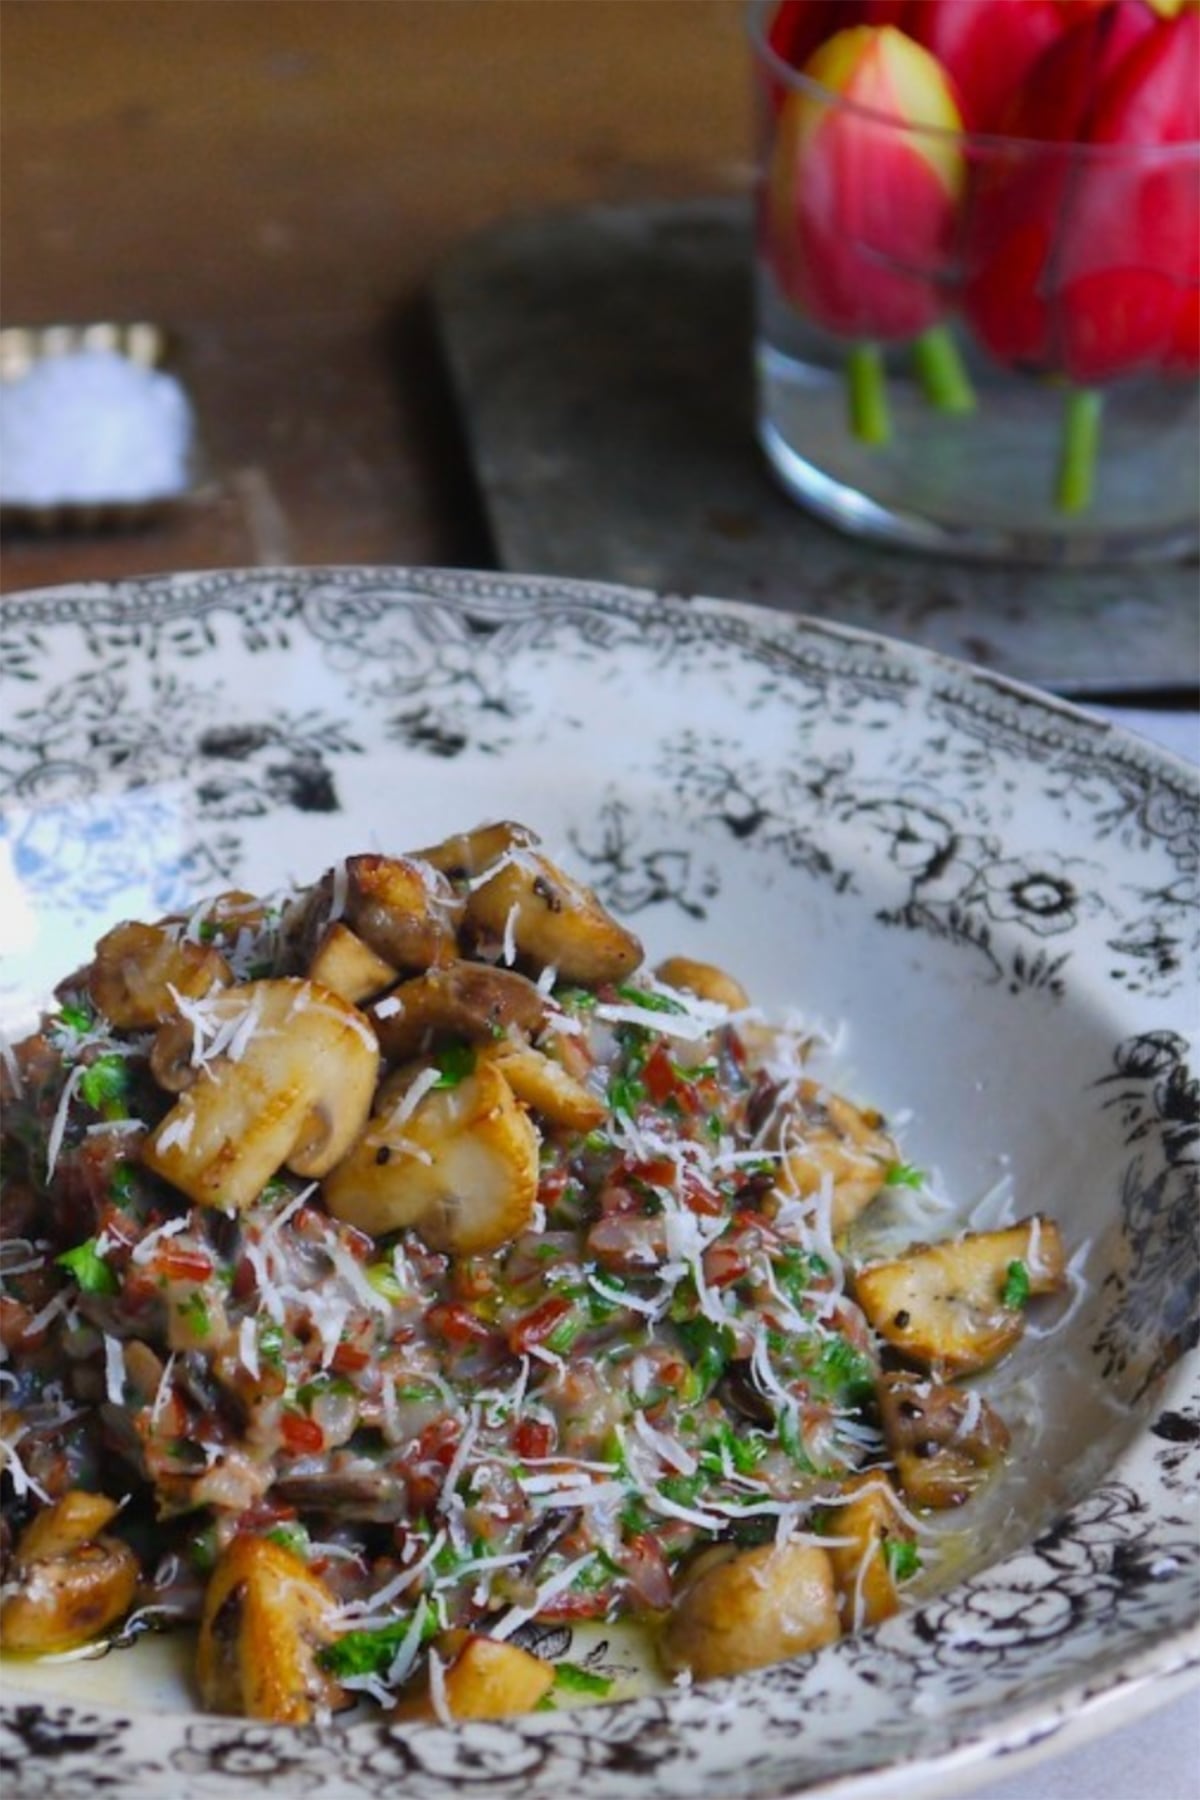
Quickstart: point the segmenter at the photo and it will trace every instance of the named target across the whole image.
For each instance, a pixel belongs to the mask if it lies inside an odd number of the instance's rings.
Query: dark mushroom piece
[[[389,1062],[401,1062],[426,1053],[438,1038],[453,1036],[484,1044],[496,1041],[512,1030],[532,1037],[540,1028],[546,1016],[546,1000],[533,983],[519,973],[457,958],[399,985],[368,1009],[384,1055]]]
[[[1009,1449],[1010,1435],[1002,1419],[980,1395],[905,1373],[884,1374],[878,1388],[881,1422],[902,1490],[913,1505],[944,1510],[962,1505],[978,1490]]]

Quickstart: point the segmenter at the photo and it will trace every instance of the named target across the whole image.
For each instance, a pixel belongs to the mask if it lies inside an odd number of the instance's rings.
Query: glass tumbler
[[[985,136],[909,124],[856,106],[782,61],[768,42],[774,0],[754,0],[749,15],[758,111],[755,256],[757,416],[760,441],[778,480],[799,503],[847,532],[931,551],[1040,564],[1166,560],[1196,553],[1200,539],[1200,144],[1095,147]]]

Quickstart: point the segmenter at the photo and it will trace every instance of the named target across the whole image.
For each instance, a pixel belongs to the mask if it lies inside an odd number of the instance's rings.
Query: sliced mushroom
[[[512,850],[531,848],[539,844],[540,838],[529,828],[516,822],[502,821],[481,825],[467,832],[453,835],[437,845],[410,853],[414,859],[426,862],[442,873],[453,878],[474,878]]]
[[[399,985],[371,1008],[370,1015],[386,1059],[399,1062],[426,1053],[437,1037],[449,1035],[487,1044],[512,1028],[531,1035],[539,1029],[547,1011],[544,997],[530,980],[514,971],[456,959]]]
[[[280,1723],[303,1724],[310,1722],[316,1709],[336,1707],[345,1698],[337,1682],[319,1666],[318,1651],[333,1640],[333,1595],[298,1556],[281,1545],[263,1538],[240,1534],[218,1560],[206,1591],[197,1649],[197,1679],[203,1703],[208,1710]]]
[[[83,1543],[96,1540],[119,1513],[119,1504],[106,1495],[72,1488],[55,1503],[37,1513],[21,1534],[15,1553],[15,1560],[19,1563],[47,1560],[66,1554]]]
[[[327,989],[293,978],[249,983],[204,1001],[204,1018],[224,1047],[220,1054],[193,1066],[193,1027],[180,1019],[160,1028],[150,1062],[159,1083],[175,1092],[183,1085],[179,1100],[140,1148],[143,1163],[198,1203],[232,1212],[248,1206],[283,1165],[306,1178],[324,1176],[350,1149],[369,1113],[379,1066],[378,1041],[365,1015]]]
[[[462,1256],[488,1252],[511,1240],[533,1217],[538,1185],[538,1140],[536,1131],[497,1066],[482,1062],[454,1087],[428,1090],[409,1112],[407,1098],[371,1120],[350,1153],[326,1178],[321,1192],[330,1214],[376,1237],[412,1225],[432,1249]]]
[[[564,981],[592,986],[624,980],[643,960],[642,944],[605,909],[594,893],[533,850],[519,849],[498,864],[495,874],[469,891],[466,902],[466,922],[496,945],[511,941],[517,955],[539,969],[553,968]]]
[[[484,1059],[496,1063],[518,1099],[550,1125],[572,1131],[587,1132],[599,1126],[608,1115],[607,1103],[581,1083],[558,1062],[531,1046],[504,1040],[482,1051]]]
[[[1036,1216],[1004,1229],[967,1235],[862,1269],[854,1277],[855,1297],[875,1329],[904,1356],[944,1374],[968,1373],[991,1365],[1017,1342],[1024,1331],[1024,1299],[1059,1291],[1065,1280],[1065,1253],[1057,1225]],[[1015,1280],[1014,1264],[1023,1272]]]
[[[133,1601],[140,1576],[136,1559],[127,1544],[102,1534],[119,1509],[108,1497],[73,1490],[36,1516],[22,1534],[13,1553],[0,1612],[0,1642],[7,1651],[31,1654],[54,1654],[87,1642],[125,1615]]]
[[[496,1719],[532,1711],[554,1684],[554,1668],[543,1659],[510,1643],[461,1630],[443,1633],[432,1646],[441,1663],[441,1692],[446,1711],[455,1719]],[[427,1675],[416,1692],[400,1701],[391,1715],[395,1721],[417,1721],[438,1716]]]
[[[1007,1426],[986,1400],[977,1394],[903,1373],[885,1374],[878,1388],[881,1422],[900,1485],[908,1499],[916,1506],[934,1509],[954,1508],[966,1502],[1004,1457],[1010,1442]]]
[[[374,997],[386,990],[396,979],[398,971],[341,921],[329,922],[321,935],[306,968],[309,978],[354,1004]]]
[[[828,1549],[840,1597],[839,1610],[843,1629],[849,1633],[877,1623],[896,1612],[899,1605],[896,1546],[911,1546],[916,1535],[906,1521],[886,1475],[881,1470],[855,1477],[831,1505],[826,1520],[831,1540]]]
[[[386,858],[375,854],[349,857],[345,864],[345,917],[348,924],[376,953],[400,970],[420,970],[450,959],[457,953],[456,931],[463,906],[447,880],[432,867],[409,858]]]
[[[806,1079],[797,1086],[797,1111],[781,1120],[779,1136],[785,1155],[776,1187],[779,1197],[819,1195],[828,1183],[832,1185],[831,1228],[835,1236],[843,1233],[882,1190],[888,1170],[898,1161],[895,1143],[882,1129],[882,1116],[872,1110],[858,1108],[850,1101]]]
[[[88,994],[97,1011],[117,1029],[145,1029],[176,1015],[178,1009],[176,996],[197,1000],[216,988],[227,986],[233,979],[229,966],[216,950],[177,935],[166,926],[126,922],[115,927],[99,940],[87,977]]]
[[[663,1630],[659,1646],[661,1658],[670,1671],[689,1670],[700,1679],[743,1672],[824,1647],[840,1636],[838,1601],[830,1558],[825,1549],[802,1544],[767,1545],[739,1552],[723,1546],[701,1555],[687,1578]]]
[[[734,1011],[742,1011],[750,1007],[750,999],[740,982],[716,966],[682,956],[673,956],[660,963],[655,970],[656,978],[664,984]]]

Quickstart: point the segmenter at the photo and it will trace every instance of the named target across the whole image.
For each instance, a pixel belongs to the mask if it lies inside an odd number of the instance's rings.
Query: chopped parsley
[[[1001,1293],[1001,1304],[1008,1309],[1021,1310],[1028,1302],[1031,1292],[1030,1278],[1026,1264],[1022,1260],[1016,1259],[1008,1264],[1005,1281]]]
[[[123,1116],[126,1110],[125,1101],[129,1085],[129,1070],[126,1058],[117,1054],[106,1054],[99,1057],[87,1067],[80,1080],[79,1091],[84,1101],[89,1107],[110,1117]]]
[[[729,1423],[722,1422],[704,1440],[699,1462],[708,1475],[720,1478],[730,1467],[737,1474],[750,1475],[762,1460],[767,1450],[766,1441],[760,1433],[737,1434]]]
[[[555,998],[562,1007],[584,1012],[593,1010],[598,1003],[598,996],[590,990],[575,986],[566,986],[555,989]]]
[[[189,1563],[196,1572],[206,1576],[212,1573],[219,1555],[219,1543],[215,1524],[210,1523],[200,1528],[185,1544],[184,1553]]]
[[[870,1358],[846,1338],[832,1337],[823,1341],[814,1372],[830,1399],[836,1403],[853,1406],[870,1400],[875,1388],[875,1373]]]
[[[472,1045],[464,1041],[457,1041],[447,1045],[435,1053],[432,1060],[438,1071],[438,1078],[433,1087],[440,1090],[452,1089],[458,1086],[473,1073],[476,1065],[476,1052]]]
[[[612,1678],[599,1675],[575,1663],[563,1662],[554,1666],[554,1687],[556,1691],[571,1694],[583,1694],[606,1697],[614,1686]]]
[[[91,1031],[95,1023],[95,1016],[90,1007],[83,1002],[66,1004],[61,1007],[59,1014],[59,1022],[70,1030],[84,1036]]]
[[[698,1502],[706,1484],[706,1473],[702,1470],[692,1475],[668,1475],[657,1482],[657,1490],[665,1498],[677,1505],[685,1507],[692,1507]]]
[[[798,1415],[793,1407],[784,1407],[778,1415],[777,1432],[780,1446],[795,1466],[809,1473],[815,1472],[813,1463],[809,1456],[802,1437]]]
[[[794,1310],[799,1311],[809,1298],[815,1277],[825,1272],[825,1266],[818,1258],[810,1256],[799,1250],[789,1247],[774,1259],[772,1265],[779,1289]]]
[[[398,1278],[392,1260],[369,1263],[365,1270],[366,1278],[374,1289],[385,1299],[394,1304],[404,1300],[406,1290]]]
[[[926,1186],[927,1178],[925,1172],[914,1165],[904,1162],[899,1162],[889,1166],[884,1175],[884,1185],[891,1187],[903,1187],[918,1190]]]
[[[310,1413],[314,1402],[324,1395],[337,1396],[352,1396],[356,1391],[352,1383],[341,1377],[331,1376],[324,1372],[319,1372],[312,1380],[299,1386],[296,1391],[296,1401],[305,1412]]]
[[[120,1286],[117,1275],[98,1250],[98,1238],[92,1237],[55,1258],[56,1265],[64,1268],[73,1276],[82,1291],[92,1294],[114,1294]]]
[[[608,1088],[607,1100],[611,1111],[632,1120],[636,1116],[637,1108],[646,1097],[646,1089],[637,1071],[620,1070],[611,1077]]]
[[[916,1544],[906,1539],[886,1535],[882,1541],[883,1552],[889,1570],[894,1580],[899,1582],[909,1579],[917,1573],[923,1565]]]
[[[311,1549],[311,1543],[308,1532],[299,1521],[283,1522],[266,1533],[267,1540],[278,1545],[303,1560],[307,1560]]]
[[[211,1329],[211,1317],[208,1302],[203,1290],[196,1288],[176,1309],[194,1337],[206,1337]]]
[[[320,1651],[319,1660],[324,1668],[339,1678],[367,1675],[386,1676],[398,1650],[412,1628],[415,1615],[398,1618],[384,1626],[368,1630],[351,1630]],[[435,1613],[421,1602],[420,1642],[424,1646],[439,1630]]]
[[[680,1320],[676,1327],[692,1369],[686,1398],[692,1402],[706,1397],[724,1373],[730,1359],[734,1342],[732,1329],[702,1317]]]
[[[572,1347],[576,1339],[591,1320],[573,1308],[571,1312],[564,1315],[545,1339],[546,1348],[556,1355],[565,1355]]]
[[[115,1165],[109,1179],[109,1196],[117,1206],[123,1209],[132,1204],[136,1191],[136,1178],[134,1166],[125,1160]]]
[[[615,990],[621,999],[646,1011],[667,1014],[680,1014],[685,1010],[682,1004],[670,996],[648,991],[632,985],[618,985]]]

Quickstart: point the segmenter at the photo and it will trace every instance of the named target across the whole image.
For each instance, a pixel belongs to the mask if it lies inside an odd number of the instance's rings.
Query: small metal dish
[[[163,327],[149,321],[101,322],[0,328],[0,384],[17,380],[46,359],[83,351],[106,351],[123,357],[140,368],[170,372],[178,380],[173,339]],[[42,536],[126,531],[162,522],[197,490],[198,451],[194,437],[188,460],[187,485],[170,492],[136,500],[63,501],[39,504],[0,500],[0,531]]]

